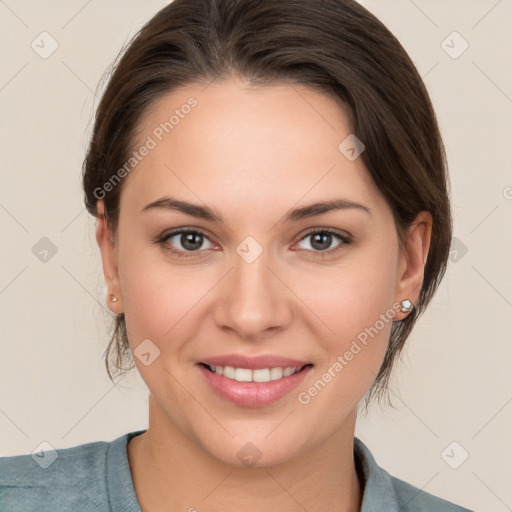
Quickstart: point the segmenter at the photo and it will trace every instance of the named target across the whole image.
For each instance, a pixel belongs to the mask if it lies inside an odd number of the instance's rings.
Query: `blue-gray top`
[[[127,453],[127,444],[130,438],[146,431],[140,430],[125,434],[110,442],[93,442],[55,451],[6,457],[0,457],[0,512],[141,512],[134,488]],[[369,450],[359,439],[355,438],[354,447],[355,458],[364,476],[364,492],[361,512],[471,512],[466,509],[434,496],[392,476],[386,471],[378,466]]]

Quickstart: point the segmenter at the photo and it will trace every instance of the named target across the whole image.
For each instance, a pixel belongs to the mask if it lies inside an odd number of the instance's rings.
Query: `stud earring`
[[[110,295],[111,299],[112,302],[116,302],[118,300],[114,295]]]
[[[401,312],[409,312],[413,307],[413,305],[411,301],[407,299],[401,301]]]

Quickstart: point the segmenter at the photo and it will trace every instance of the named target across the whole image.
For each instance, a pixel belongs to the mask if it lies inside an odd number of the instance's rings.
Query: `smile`
[[[289,360],[267,360],[264,364],[262,361],[234,360],[237,358],[231,358],[232,365],[225,365],[201,362],[196,365],[202,375],[209,390],[222,399],[239,407],[252,408],[260,408],[268,406],[290,396],[295,389],[301,384],[313,368],[313,364]],[[289,366],[285,363],[295,364],[295,366]],[[256,366],[256,368],[249,368],[245,366]]]
[[[279,367],[255,369],[239,368],[228,366],[210,365],[204,364],[205,367],[211,372],[239,382],[252,382],[263,383],[283,379],[284,377],[288,377],[302,370],[306,365],[299,367]]]

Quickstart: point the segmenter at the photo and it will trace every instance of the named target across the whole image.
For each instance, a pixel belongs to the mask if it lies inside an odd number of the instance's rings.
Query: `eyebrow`
[[[338,198],[314,203],[288,211],[283,218],[283,222],[291,222],[300,220],[339,210],[356,209],[371,215],[372,210],[365,205],[342,198]],[[155,209],[160,209],[176,211],[201,219],[214,222],[224,223],[221,215],[209,207],[191,203],[166,196],[152,202],[145,206],[141,211],[143,212]]]

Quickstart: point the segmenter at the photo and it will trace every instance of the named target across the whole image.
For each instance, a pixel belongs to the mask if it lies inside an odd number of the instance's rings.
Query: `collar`
[[[357,438],[354,438],[354,456],[356,467],[363,489],[361,512],[373,512],[377,511],[396,512],[400,510],[397,500],[392,478],[388,472],[378,466],[372,454],[363,442]],[[127,456],[127,443],[132,437],[143,433],[147,430],[140,430],[123,435],[114,441],[109,448],[109,452],[107,456],[107,485],[111,499],[112,511],[118,505],[124,510],[136,512],[140,511],[133,484]]]
[[[363,493],[361,512],[372,512],[378,510],[389,512],[397,512],[400,510],[391,476],[388,472],[378,466],[373,456],[370,451],[360,439],[354,437],[354,456],[357,470],[360,477],[362,479]]]

